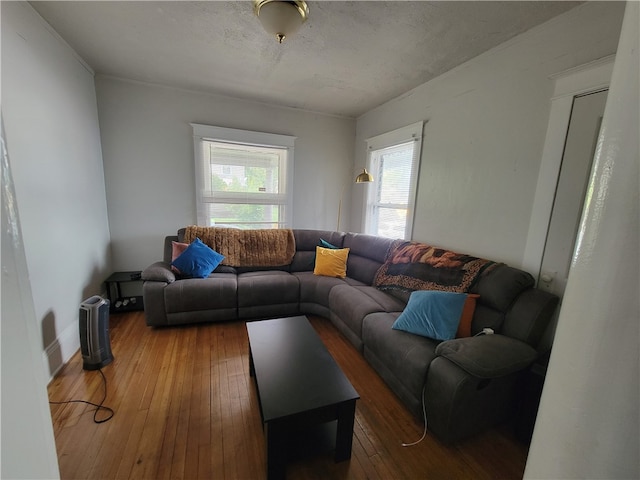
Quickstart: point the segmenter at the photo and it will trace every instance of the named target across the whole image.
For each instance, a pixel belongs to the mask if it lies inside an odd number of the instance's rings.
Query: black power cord
[[[103,380],[104,390],[104,394],[102,399],[99,404],[84,400],[70,400],[58,402],[50,401],[49,403],[53,405],[57,405],[73,403],[84,403],[96,407],[93,417],[93,421],[97,424],[104,423],[110,420],[115,414],[114,410],[109,407],[102,405],[106,399],[107,395],[107,381],[105,376],[101,369],[97,370],[101,375]],[[109,416],[103,419],[99,420],[97,419],[97,415],[100,410],[104,410],[108,412]]]

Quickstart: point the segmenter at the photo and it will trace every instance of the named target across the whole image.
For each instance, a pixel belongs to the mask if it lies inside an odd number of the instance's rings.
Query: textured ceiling
[[[480,1],[354,1],[309,1],[310,17],[297,34],[280,45],[265,32],[254,15],[251,1],[157,2],[44,1],[30,3],[97,73],[101,74],[207,92],[331,114],[355,117],[441,74],[499,44],[582,3],[559,1],[518,1],[502,2]]]

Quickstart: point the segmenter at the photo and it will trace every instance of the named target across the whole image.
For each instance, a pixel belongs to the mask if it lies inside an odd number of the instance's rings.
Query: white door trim
[[[583,94],[601,89],[608,88],[610,82],[615,56],[611,55],[587,64],[554,74],[549,78],[555,81],[554,89],[545,141],[525,248],[523,260],[523,269],[533,274],[537,281],[539,274],[557,185],[574,96]]]

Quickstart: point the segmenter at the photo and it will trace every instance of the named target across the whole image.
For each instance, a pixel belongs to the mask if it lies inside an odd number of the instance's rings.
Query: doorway
[[[562,298],[566,285],[572,259],[586,192],[607,97],[608,89],[579,95],[574,97],[566,140],[545,243],[539,275],[538,288],[554,294]]]
[[[550,79],[555,82],[547,130],[522,264],[522,268],[534,275],[538,287],[559,295],[561,299],[566,285],[566,274],[569,270],[584,199],[585,186],[588,182],[602,112],[590,104],[605,102],[613,67],[615,56],[610,56],[554,75]],[[539,347],[542,351],[551,349],[559,307]],[[578,191],[567,196],[574,199],[570,208],[574,213],[553,213],[556,208],[562,211],[563,198],[568,184],[568,191]],[[582,158],[582,163],[565,157],[565,153],[569,153],[575,148],[581,151],[576,158]],[[573,148],[571,138],[574,129],[583,130],[576,136],[578,146]],[[586,116],[591,119],[583,127],[571,125]],[[572,162],[582,164],[582,173],[573,173]],[[592,110],[597,113],[584,114],[583,109]],[[553,246],[557,242],[561,242],[563,246]],[[553,258],[557,253],[559,258]]]

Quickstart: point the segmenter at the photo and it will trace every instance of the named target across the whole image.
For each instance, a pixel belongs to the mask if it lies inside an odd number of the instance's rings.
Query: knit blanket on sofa
[[[221,264],[236,267],[276,267],[290,264],[295,253],[295,240],[292,229],[263,229],[245,230],[230,228],[191,226],[187,226],[185,230],[184,241],[190,243],[197,238],[214,250],[222,254],[225,258]]]
[[[497,265],[495,262],[438,248],[417,242],[398,240],[391,246],[385,262],[378,270],[374,279],[374,285],[382,290],[401,292],[410,292],[416,290],[436,290],[463,293],[468,292],[481,275],[486,273]]]

